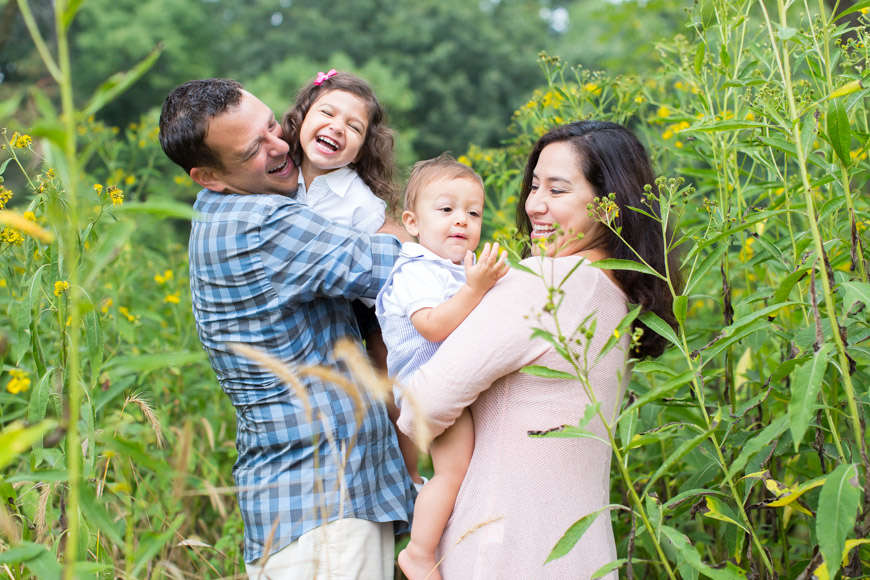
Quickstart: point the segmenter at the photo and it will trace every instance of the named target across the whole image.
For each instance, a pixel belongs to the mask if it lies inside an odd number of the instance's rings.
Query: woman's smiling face
[[[555,142],[545,147],[541,152],[534,172],[530,191],[525,203],[525,210],[531,223],[532,253],[536,255],[544,254],[551,257],[569,256],[598,245],[604,232],[604,227],[589,216],[588,206],[598,195],[583,174],[578,153],[569,142]]]

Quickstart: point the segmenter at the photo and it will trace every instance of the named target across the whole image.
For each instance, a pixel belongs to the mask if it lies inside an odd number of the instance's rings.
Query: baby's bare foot
[[[400,552],[397,558],[399,566],[402,571],[409,580],[442,580],[437,567],[436,561],[433,553],[427,553],[418,549],[412,542],[407,547]]]

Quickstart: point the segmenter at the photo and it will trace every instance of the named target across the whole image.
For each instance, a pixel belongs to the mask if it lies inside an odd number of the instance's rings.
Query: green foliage
[[[123,12],[92,0],[86,3],[57,2],[81,59],[73,66],[42,41],[53,71],[79,75],[75,101],[69,75],[57,75],[58,84],[0,103],[7,112],[26,102],[33,142],[7,131],[0,174],[5,180],[0,227],[0,493],[9,508],[0,511],[0,565],[13,578],[71,575],[145,577],[146,573],[216,578],[240,573],[242,524],[232,491],[234,413],[205,361],[192,321],[184,247],[172,241],[190,215],[184,207],[197,188],[165,159],[156,143],[156,115],[152,112],[118,129],[85,113],[88,102],[102,104],[106,119],[150,108],[178,81],[215,74],[238,75],[280,112],[304,79],[334,62],[364,73],[390,108],[406,161],[474,140],[462,159],[483,174],[487,188],[486,237],[498,238],[517,255],[522,246],[513,225],[522,170],[531,144],[550,127],[579,118],[608,119],[627,124],[643,137],[664,176],[648,193],[679,233],[666,244],[681,257],[686,288],[673,285],[676,330],[648,312],[639,319],[673,345],[659,361],[637,361],[618,417],[602,417],[594,400],[578,423],[537,437],[590,437],[589,421],[601,419],[614,452],[613,491],[608,513],[580,514],[550,556],[565,555],[596,517],[613,518],[620,559],[611,568],[640,577],[731,578],[859,577],[868,573],[867,434],[870,282],[866,264],[870,131],[866,13],[855,30],[819,6],[703,0],[689,10],[680,31],[650,48],[644,36],[620,38],[611,23],[587,34],[603,45],[593,61],[613,65],[608,73],[542,55],[543,77],[529,72],[523,54],[584,33],[583,19],[600,9],[585,1],[568,5],[572,28],[543,33],[536,2],[491,2],[483,19],[478,4],[360,1],[334,4],[342,19],[312,1],[275,2],[122,3]],[[573,363],[579,388],[585,388],[587,355],[558,336],[537,330]],[[661,7],[661,30],[672,26],[673,3],[608,5],[614,19]],[[47,14],[41,7],[31,17],[45,38],[65,38],[66,28],[46,34]],[[95,92],[93,87],[139,61],[143,67]],[[165,47],[149,73],[144,59],[159,41]],[[510,140],[492,148],[511,110]],[[612,262],[598,265],[646,271],[646,264]],[[550,368],[529,367],[527,373],[565,378]],[[643,66],[633,69],[616,58],[633,54]],[[141,73],[143,78],[124,94],[114,90]],[[594,336],[595,320],[588,320],[575,332]],[[245,35],[249,42],[215,42]]]

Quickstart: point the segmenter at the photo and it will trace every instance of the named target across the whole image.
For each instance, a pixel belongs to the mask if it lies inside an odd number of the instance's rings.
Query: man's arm
[[[356,229],[331,222],[311,211],[307,206],[297,203],[286,203],[275,207],[266,218],[260,229],[261,241],[259,249],[264,268],[275,291],[284,299],[303,302],[325,297],[355,299],[362,297],[374,298],[388,276],[400,250],[400,243],[392,236],[367,234]]]

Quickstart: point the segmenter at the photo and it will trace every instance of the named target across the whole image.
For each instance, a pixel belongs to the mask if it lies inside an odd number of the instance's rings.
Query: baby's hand
[[[467,251],[464,261],[466,276],[466,284],[473,290],[481,295],[487,292],[501,278],[506,275],[509,269],[507,262],[507,251],[498,252],[499,247],[498,243],[494,243],[491,248],[489,243],[486,243],[476,264],[473,263],[473,255],[471,251]]]

